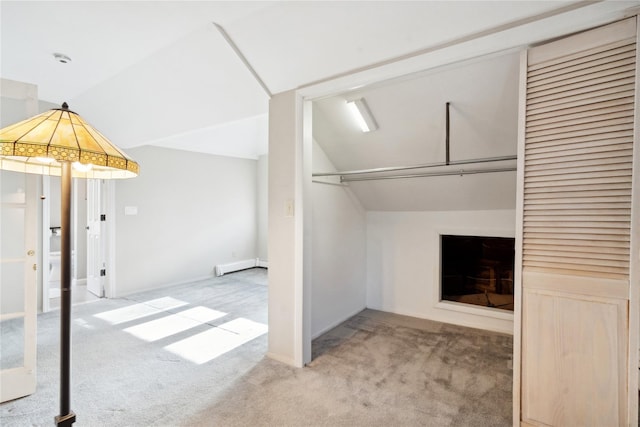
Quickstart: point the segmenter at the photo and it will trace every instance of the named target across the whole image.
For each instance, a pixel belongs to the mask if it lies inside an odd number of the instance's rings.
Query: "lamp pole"
[[[71,360],[71,206],[72,166],[69,161],[63,161],[61,171],[61,298],[60,339],[61,344],[60,353],[60,415],[55,417],[56,426],[72,426],[76,419],[70,408],[70,382]]]

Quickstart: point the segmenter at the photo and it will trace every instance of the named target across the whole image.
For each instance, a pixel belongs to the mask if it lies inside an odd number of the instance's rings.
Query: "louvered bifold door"
[[[629,290],[636,70],[636,19],[632,18],[531,49],[526,54],[526,111],[524,123],[523,171],[521,175],[522,225],[522,286],[520,410],[522,425],[579,426],[623,426],[629,424],[628,366],[629,362]]]

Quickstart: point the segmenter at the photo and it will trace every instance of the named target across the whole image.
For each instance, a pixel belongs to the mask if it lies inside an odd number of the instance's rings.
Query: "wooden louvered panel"
[[[624,227],[617,224],[611,224],[607,227],[603,227],[602,224],[589,223],[587,224],[560,224],[551,226],[543,224],[529,223],[530,224],[525,223],[525,233],[544,233],[551,234],[555,233],[562,234],[590,234],[607,236],[602,240],[605,240],[610,237],[619,236],[628,236],[630,228],[629,226]]]
[[[588,257],[590,255],[610,257],[612,259],[618,259],[618,254],[624,254],[628,249],[628,247],[617,242],[608,247],[605,254],[602,254],[601,248],[595,248],[592,246],[584,244],[580,244],[580,241],[576,240],[569,243],[566,241],[562,241],[554,245],[555,250],[549,250],[549,246],[548,242],[540,243],[535,242],[524,245],[524,250],[540,255],[547,254],[554,254],[559,252],[566,253],[570,253],[572,252],[584,254]]]
[[[618,202],[626,200],[629,191],[625,189],[615,190],[593,190],[571,191],[556,191],[544,192],[547,189],[543,187],[539,187],[537,193],[531,193],[525,191],[529,200],[550,200],[552,204],[558,202],[555,200],[551,201],[551,199],[576,199],[585,200],[585,196],[589,196],[587,200],[592,200],[592,198],[597,197],[604,202],[612,201],[609,197],[614,196],[614,197],[623,196],[622,200],[618,198],[613,201]],[[567,202],[578,202],[575,200],[567,200]],[[606,199],[601,198],[606,196]]]
[[[520,371],[515,373],[517,394],[514,408],[520,411],[520,426],[607,425],[637,425],[637,396],[629,362],[638,354],[629,352],[629,343],[633,341],[629,333],[630,273],[636,261],[629,252],[635,244],[631,232],[636,213],[632,212],[635,148],[637,28],[637,19],[633,18],[581,33],[530,49],[523,57],[521,111],[525,114],[521,123],[519,192],[520,198],[518,261],[521,297],[520,314]]]
[[[623,267],[618,268],[612,267],[593,266],[592,264],[589,264],[589,268],[585,269],[582,265],[574,264],[554,263],[554,267],[553,271],[560,274],[576,276],[597,277],[612,279],[618,279],[622,280],[628,277],[628,268],[626,268],[627,273]],[[536,272],[549,272],[548,262],[530,262],[525,266],[529,271]]]
[[[552,233],[548,234],[540,233],[532,233],[530,236],[532,240],[532,244],[537,244],[539,250],[548,254],[552,254],[559,250],[562,250],[563,246],[574,248],[575,256],[580,258],[584,253],[587,258],[591,254],[600,254],[607,251],[612,248],[620,249],[617,254],[622,255],[622,259],[619,255],[616,259],[623,262],[628,262],[628,258],[624,258],[624,253],[628,252],[630,241],[618,235],[605,236],[607,235],[589,235],[585,234],[575,237],[558,233]],[[551,244],[552,241],[560,242],[555,244]]]
[[[546,113],[530,114],[527,120],[527,129],[535,126],[578,119],[579,120],[587,119],[593,116],[597,116],[619,111],[622,109],[633,108],[633,98],[626,97],[622,97],[594,104],[588,104],[570,108],[566,108],[560,111]]]
[[[629,229],[630,219],[630,215],[611,215],[607,216],[597,215],[574,215],[570,216],[542,215],[536,215],[532,214],[524,217],[525,225],[529,227],[528,231],[535,231],[539,232],[543,228],[548,230],[557,231],[570,228],[591,229],[597,229],[589,232],[596,233],[613,234],[625,234],[610,230],[613,229]],[[548,212],[546,211],[535,211],[538,212]],[[538,227],[538,231],[533,229]]]
[[[527,126],[535,125],[542,120],[547,120],[550,122],[560,120],[581,119],[587,115],[602,114],[611,111],[608,109],[631,104],[631,108],[633,108],[634,99],[632,95],[628,97],[618,97],[608,100],[595,102],[574,106],[570,108],[565,108],[559,111],[549,112],[543,112],[537,111],[534,114],[531,110],[527,115]]]
[[[573,99],[580,99],[595,93],[606,93],[619,87],[632,87],[634,84],[634,72],[627,72],[625,73],[606,76],[594,81],[587,80],[576,85],[571,85],[550,89],[536,93],[529,94],[527,98],[527,105],[535,109],[536,105],[540,104],[551,103],[555,104],[559,101],[567,101]]]
[[[549,161],[557,158],[556,151],[563,151],[566,155],[562,157],[568,159],[574,158],[578,161],[580,155],[589,155],[594,154],[599,155],[606,154],[610,152],[614,152],[626,151],[627,153],[633,149],[633,143],[632,139],[620,138],[621,139],[602,141],[592,141],[580,144],[581,145],[573,144],[571,147],[567,148],[560,144],[546,147],[532,148],[527,151],[527,160],[533,164],[535,164],[536,159],[545,159]]]
[[[557,169],[564,168],[568,165],[583,167],[601,165],[612,165],[624,163],[633,152],[632,148],[625,150],[618,150],[610,152],[581,154],[571,155],[565,157],[549,156],[544,156],[538,159],[530,159],[527,163],[530,170]]]
[[[565,81],[574,82],[578,79],[583,80],[589,80],[596,79],[603,76],[609,70],[618,70],[630,64],[634,64],[635,57],[634,44],[632,43],[620,47],[609,49],[595,55],[589,55],[585,51],[586,56],[576,58],[567,60],[555,65],[550,65],[546,64],[537,70],[531,69],[535,66],[530,66],[528,76],[528,94],[534,94],[542,88],[547,87],[561,81]]]
[[[571,184],[573,182],[597,182],[600,180],[610,179],[614,180],[618,178],[622,179],[627,178],[630,182],[631,178],[631,169],[611,170],[599,172],[590,172],[566,174],[561,176],[554,175],[552,176],[532,176],[527,178],[525,182],[525,189],[529,183],[533,185],[537,183],[541,185],[546,185],[547,181],[551,185],[566,185],[567,183]],[[620,180],[616,180],[615,182],[620,182]]]
[[[618,278],[624,277],[629,267],[629,237],[631,225],[631,193],[634,117],[635,65],[635,43],[630,39],[540,63],[528,67],[527,112],[525,135],[523,238],[523,267]]]
[[[617,184],[631,182],[631,171],[628,169],[618,169],[608,168],[607,170],[592,172],[577,172],[569,174],[549,174],[543,175],[537,174],[530,177],[525,184],[525,190],[532,188],[539,188],[548,186],[552,187],[577,185],[600,184],[608,182]],[[578,197],[591,196],[591,194],[585,194],[582,196],[578,194],[567,195],[567,197]],[[613,165],[604,165],[608,167]],[[613,194],[617,196],[622,194]],[[560,196],[556,195],[556,198]]]
[[[550,66],[543,66],[536,70],[534,65],[529,67],[528,80],[528,88],[534,90],[538,87],[551,83],[572,78],[578,75],[588,75],[616,67],[621,62],[625,62],[629,59],[634,57],[634,52],[629,50],[630,45],[628,44],[619,48],[607,50],[599,54],[588,57],[582,57],[572,60],[568,60],[558,64]]]
[[[598,204],[596,208],[586,209],[584,203],[579,205],[568,203],[560,203],[561,207],[551,204],[528,204],[527,214],[523,216],[528,218],[541,217],[567,217],[571,216],[596,217],[603,217],[615,219],[617,217],[629,217],[631,213],[630,204],[621,203],[617,204],[606,203]]]
[[[535,81],[534,77],[542,73],[562,69],[566,69],[568,63],[581,61],[582,64],[589,61],[604,59],[609,57],[609,61],[615,61],[615,56],[622,52],[628,52],[629,46],[635,43],[635,37],[629,37],[609,43],[604,46],[600,46],[580,51],[573,54],[559,56],[555,58],[547,60],[537,60],[530,58],[528,69],[528,81]]]
[[[553,262],[555,265],[562,264],[563,268],[567,268],[570,266],[578,270],[581,269],[585,272],[594,271],[606,271],[624,276],[629,267],[629,262],[616,259],[595,256],[591,253],[584,254],[572,253],[567,253],[560,255],[560,251],[544,251],[544,255],[539,255],[529,252],[526,254],[529,259],[528,264],[530,266],[539,265],[543,266],[544,263]],[[588,267],[583,269],[584,261],[588,261]]]
[[[526,193],[532,194],[541,193],[545,194],[547,193],[569,191],[575,192],[588,191],[599,191],[604,190],[608,191],[623,190],[630,190],[632,186],[631,182],[618,182],[614,183],[598,183],[586,185],[573,185],[546,187],[542,188],[536,187],[529,187],[525,189]]]
[[[620,259],[617,253],[610,252],[604,253],[592,252],[584,251],[584,247],[567,247],[575,250],[565,250],[565,247],[559,247],[552,249],[543,246],[538,249],[524,249],[527,254],[533,259],[535,257],[573,258],[590,258],[597,262],[601,260],[605,261],[613,261],[617,263],[623,263]],[[625,263],[625,267],[628,267],[628,263]]]
[[[605,125],[609,126],[614,125],[633,123],[634,115],[633,110],[629,110],[616,113],[612,113],[607,116],[598,116],[596,121],[592,117],[581,120],[576,119],[563,123],[556,123],[553,125],[538,125],[537,128],[527,127],[527,135],[532,138],[537,136],[564,134],[566,136],[574,136],[571,132],[581,132],[578,134],[593,134],[587,131],[597,129]]]
[[[633,104],[623,104],[606,108],[599,110],[591,110],[587,112],[564,117],[555,115],[549,118],[530,121],[526,129],[529,133],[540,130],[548,130],[558,128],[564,128],[568,125],[584,125],[590,123],[596,123],[602,120],[606,120],[612,118],[619,118],[621,113],[626,113],[626,116],[633,116]]]
[[[631,96],[635,88],[634,79],[628,79],[623,82],[613,82],[613,84],[603,85],[601,89],[597,90],[590,90],[593,88],[587,88],[583,91],[574,91],[574,93],[556,95],[537,99],[533,102],[527,103],[527,108],[533,111],[547,111],[560,110],[567,106],[573,106],[583,104],[598,99],[612,99]]]
[[[524,233],[524,238],[535,239],[547,239],[554,240],[552,239],[564,240],[566,239],[575,240],[609,241],[614,242],[630,242],[629,236],[619,235],[608,234],[610,235],[595,234],[581,233],[570,234],[572,233],[562,234],[556,230],[552,233],[546,233],[539,230],[531,230]]]
[[[576,162],[572,162],[564,168],[557,167],[549,168],[543,168],[541,164],[537,169],[531,168],[528,173],[530,178],[535,177],[553,177],[557,175],[561,175],[565,176],[569,174],[577,176],[592,176],[593,172],[611,172],[618,173],[618,171],[627,171],[628,174],[631,174],[631,169],[628,162],[607,163],[599,165],[577,165]]]
[[[547,141],[555,141],[559,139],[563,139],[567,140],[573,138],[578,138],[585,136],[602,136],[621,131],[629,131],[631,128],[628,123],[619,124],[615,123],[607,123],[595,129],[587,129],[583,131],[575,131],[563,133],[556,133],[552,135],[546,135],[532,136],[527,140],[533,143]]]
[[[595,105],[628,98],[633,97],[634,92],[628,88],[623,88],[622,90],[610,91],[608,93],[595,95],[590,98],[576,100],[569,102],[566,99],[564,103],[557,103],[544,106],[540,105],[536,105],[535,108],[530,108],[530,113],[537,115],[548,113],[557,113],[559,114],[565,111],[578,107],[588,108]]]
[[[574,138],[570,138],[556,139],[552,138],[535,143],[531,143],[530,149],[551,147],[555,146],[561,149],[571,148],[576,149],[582,146],[587,146],[591,144],[594,146],[608,146],[608,141],[613,140],[624,141],[633,137],[633,131],[629,130],[623,130],[625,131],[613,132],[605,136],[598,134],[591,135]],[[572,147],[561,147],[568,144],[576,144]]]
[[[624,222],[629,224],[630,220],[630,215],[610,215],[604,216],[600,214],[594,213],[590,216],[588,212],[583,215],[548,215],[546,214],[542,215],[534,213],[525,216],[525,221],[548,222],[558,223],[567,221],[572,223],[579,222],[588,222],[601,221],[609,223],[610,222]]]
[[[571,73],[560,73],[554,77],[544,76],[536,82],[531,82],[529,86],[529,93],[533,94],[548,89],[579,83],[594,77],[599,78],[614,74],[619,74],[627,72],[635,68],[635,56],[631,51],[627,56],[615,62],[597,65],[588,70],[580,69]]]

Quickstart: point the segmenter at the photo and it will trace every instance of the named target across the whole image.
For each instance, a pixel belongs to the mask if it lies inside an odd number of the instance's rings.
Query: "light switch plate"
[[[125,206],[124,210],[124,214],[128,216],[138,215],[138,210],[137,206]]]

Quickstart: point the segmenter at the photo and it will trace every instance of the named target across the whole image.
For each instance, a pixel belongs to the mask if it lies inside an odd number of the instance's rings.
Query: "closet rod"
[[[336,186],[347,187],[347,185],[342,183],[337,183],[325,181],[317,180],[312,180],[312,183],[315,183],[329,185]]]
[[[434,172],[428,172],[415,174],[401,175],[374,176],[352,177],[341,177],[341,182],[367,181],[372,180],[402,179],[409,178],[429,177],[442,176],[476,174],[502,172],[517,171],[516,167],[502,167],[504,168],[484,169],[478,169],[450,171]]]
[[[435,167],[460,165],[480,163],[484,163],[514,160],[518,159],[516,155],[511,155],[509,156],[493,157],[489,158],[473,159],[453,161],[445,162],[441,162],[410,166],[388,167],[346,171],[314,173],[313,172],[312,177],[329,176],[343,176],[365,174],[398,171],[416,169],[432,168]]]

